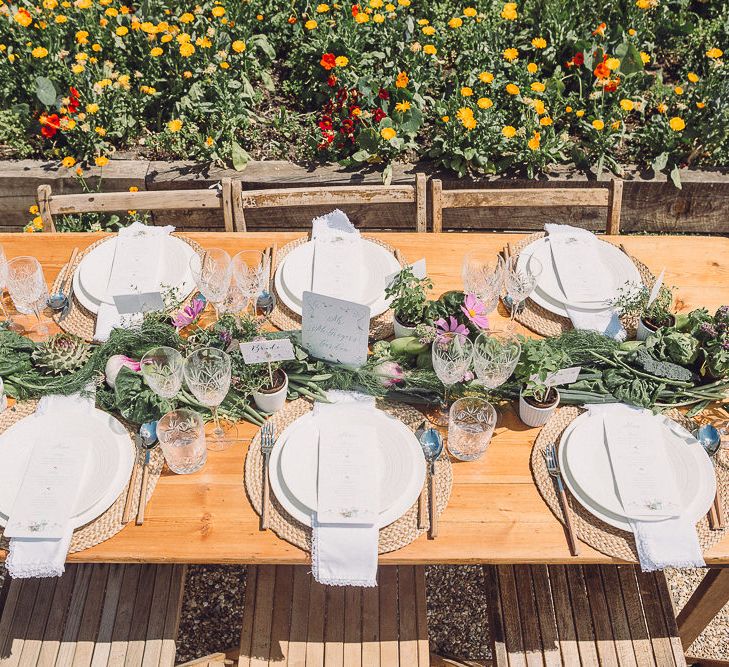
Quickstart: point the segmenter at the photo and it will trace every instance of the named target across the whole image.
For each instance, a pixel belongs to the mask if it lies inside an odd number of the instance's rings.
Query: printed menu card
[[[564,232],[548,235],[549,242],[558,280],[567,299],[570,303],[607,301],[611,298],[613,281],[602,259],[597,239],[589,234],[571,234]]]

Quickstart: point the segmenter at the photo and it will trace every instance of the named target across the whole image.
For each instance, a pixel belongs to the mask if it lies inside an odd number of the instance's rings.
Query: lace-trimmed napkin
[[[315,403],[314,413],[319,425],[318,511],[312,518],[312,569],[314,578],[323,585],[375,587],[378,561],[379,471],[376,429],[361,422],[354,425],[340,419],[335,406],[339,403],[351,403],[364,411],[375,410],[374,398],[350,392],[329,392],[328,397],[333,404]]]
[[[74,529],[70,520],[74,507],[70,506],[65,509],[64,519],[66,524],[59,531],[60,536],[52,538],[11,537],[9,543],[9,551],[6,562],[8,573],[12,578],[53,577],[61,576],[65,570],[65,563]],[[52,395],[41,398],[35,414],[41,415],[52,412],[73,409],[92,410],[95,403],[93,396],[83,396],[76,394],[69,396]],[[78,470],[68,471],[74,479],[78,480]],[[10,517],[8,526],[14,520],[14,510]],[[59,474],[58,482],[64,485],[64,481]],[[43,517],[35,517],[36,521],[43,520]],[[31,466],[35,455],[31,453]],[[23,493],[22,487],[18,495]]]

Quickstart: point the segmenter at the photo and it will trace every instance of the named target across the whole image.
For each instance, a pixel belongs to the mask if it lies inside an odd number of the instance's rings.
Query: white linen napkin
[[[576,329],[593,330],[620,341],[625,340],[627,334],[620,321],[617,313],[611,307],[598,311],[581,310],[575,306],[575,302],[609,300],[611,295],[608,287],[612,282],[607,268],[602,261],[597,245],[598,241],[597,237],[587,230],[568,225],[548,224],[544,227],[550,239],[550,248],[560,283],[567,299],[573,303],[564,305],[566,311]],[[585,280],[587,274],[591,279]]]
[[[175,230],[173,226],[156,227],[136,221],[127,227],[119,230],[114,257],[110,271],[107,291],[110,296],[122,294],[151,292],[160,290],[159,277],[166,245],[161,240]],[[114,304],[102,303],[97,314],[94,338],[95,342],[106,342],[113,328],[130,328],[142,323],[143,313],[119,314]]]
[[[315,580],[324,585],[376,587],[379,530],[377,523],[379,504],[379,470],[374,429],[362,430],[360,424],[356,433],[346,434],[347,425],[334,422],[336,415],[332,404],[317,402],[314,406],[314,415],[320,420],[320,449],[318,494],[321,505],[318,512],[312,518],[312,570]],[[333,404],[344,402],[355,404],[364,411],[375,410],[375,398],[354,392],[331,391],[326,395]],[[359,478],[348,486],[341,478],[341,472],[359,468],[367,470],[367,479]],[[353,459],[348,462],[342,457],[332,457],[332,447],[342,446]],[[341,508],[336,507],[336,500],[342,498],[348,510],[353,510],[352,516],[344,517]],[[340,476],[332,473],[334,467],[339,467]]]
[[[359,232],[344,213],[338,209],[312,221],[312,239],[314,246],[311,290],[316,293],[335,298],[356,301],[363,289],[364,275],[362,240]]]
[[[69,524],[62,538],[56,539],[21,538],[11,538],[9,542],[9,551],[6,562],[9,577],[16,578],[47,577],[61,576],[65,570],[65,562],[68,552],[74,528]],[[41,398],[35,413],[39,415],[54,411],[65,411],[69,409],[92,410],[96,402],[91,390],[88,395],[75,394],[68,396],[52,395]]]
[[[655,521],[628,519],[634,534],[640,564],[643,571],[661,570],[667,567],[706,567],[695,526],[690,517],[678,516]],[[650,413],[650,411],[618,403],[602,405],[589,405],[588,410],[591,415],[596,415],[615,420],[626,419],[637,413]],[[610,455],[610,445],[606,443]]]

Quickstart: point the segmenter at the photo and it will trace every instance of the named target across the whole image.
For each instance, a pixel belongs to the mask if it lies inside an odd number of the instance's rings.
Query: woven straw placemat
[[[73,534],[70,546],[69,553],[79,552],[92,547],[110,538],[120,531],[126,525],[121,522],[128,489],[128,484],[111,506],[101,515],[96,519],[76,529]],[[8,428],[22,419],[34,413],[38,402],[34,400],[19,403],[8,409],[0,415],[0,434]],[[151,453],[145,503],[149,501],[163,469],[164,459],[160,448],[155,448]],[[132,442],[130,446],[135,448],[135,466],[139,468],[137,475],[132,474],[130,481],[134,480],[137,486],[133,500],[133,507],[137,507],[141,491],[141,457],[137,455],[137,451],[133,444],[137,433],[128,425],[124,424],[130,435]],[[0,549],[8,550],[9,542],[4,536],[0,527]]]
[[[567,492],[568,503],[574,529],[578,538],[604,554],[628,561],[638,562],[638,557],[632,533],[617,529],[600,520],[585,509]],[[585,411],[572,405],[558,409],[541,431],[535,442],[531,455],[531,470],[538,490],[554,515],[560,522],[564,523],[562,509],[557,495],[553,478],[548,473],[543,454],[548,443],[558,443],[564,430],[577,417]],[[720,452],[714,459],[718,492],[725,508],[729,500],[729,457]],[[728,531],[729,527],[721,530],[710,530],[707,517],[703,516],[697,525],[697,532],[702,550],[705,551],[723,539]],[[676,411],[671,411],[666,415],[690,430],[694,424]]]
[[[296,330],[301,328],[301,317],[286,306],[277,291],[275,285],[273,280],[273,290],[276,296],[276,305],[269,317],[270,322],[280,330]],[[394,335],[393,318],[393,311],[390,309],[379,315],[371,318],[369,336],[372,341],[385,339]],[[308,242],[308,238],[304,237],[288,243],[278,250],[276,257],[276,262],[271,275],[275,275],[275,272],[282,263],[286,256],[296,248]],[[386,243],[368,235],[363,235],[362,239],[366,239],[383,247],[396,255],[396,249]],[[399,259],[401,266],[405,266],[405,259]]]
[[[60,328],[68,333],[78,336],[87,342],[92,342],[96,323],[96,314],[89,311],[81,305],[74,293],[70,310],[65,318],[61,319],[61,313],[53,313],[53,319]],[[84,257],[90,252],[101,244],[107,242],[117,236],[110,236],[96,242],[77,254],[74,264],[70,269],[69,277],[75,273]],[[52,294],[60,291],[61,282],[67,275],[68,265],[66,264],[59,272],[51,288]],[[179,234],[173,234],[189,245],[198,253],[202,252],[202,248],[197,242]],[[195,289],[186,299],[185,304],[195,293]],[[71,288],[70,281],[66,287],[67,291]]]
[[[516,321],[538,334],[545,337],[556,336],[573,328],[571,320],[551,312],[536,303],[531,299],[527,297],[522,309],[515,317]],[[538,232],[528,236],[511,246],[511,253],[514,257],[518,257],[521,251],[529,245],[545,236],[545,232]],[[646,266],[634,257],[629,256],[636,267],[644,284],[650,287],[655,281],[655,277]],[[634,333],[637,323],[634,319],[620,318],[629,335]]]
[[[417,500],[412,507],[396,521],[381,529],[379,533],[379,553],[382,554],[400,549],[413,541],[426,530],[418,528],[418,505]],[[306,551],[311,552],[311,528],[302,524],[288,514],[276,499],[274,494],[270,494],[269,518],[271,530],[280,538]],[[259,432],[250,445],[245,463],[245,486],[248,497],[255,510],[260,516],[263,496],[262,481],[263,459],[261,452]],[[436,510],[439,516],[445,510],[450,496],[452,484],[452,472],[450,460],[445,452],[436,463]],[[277,433],[281,433],[289,425],[312,409],[312,404],[303,399],[296,399],[271,418]],[[382,403],[379,407],[389,414],[399,419],[414,430],[424,421],[423,414],[408,405],[397,403]],[[426,494],[428,487],[425,483]]]

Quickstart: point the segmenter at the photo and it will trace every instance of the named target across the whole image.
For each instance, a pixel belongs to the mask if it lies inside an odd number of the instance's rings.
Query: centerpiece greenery
[[[673,300],[673,289],[664,285],[660,287],[655,298],[651,301],[651,289],[642,283],[639,287],[629,283],[620,293],[613,306],[622,316],[637,320],[639,326],[638,337],[644,339],[649,332],[653,332],[662,327],[672,326],[675,322],[675,317],[672,312]]]

